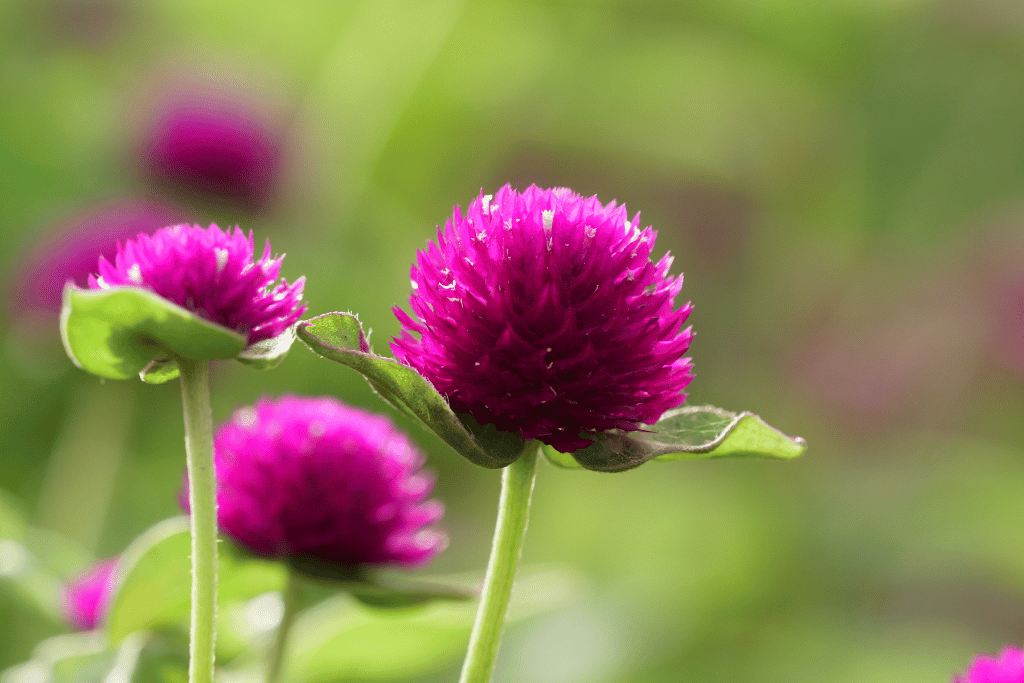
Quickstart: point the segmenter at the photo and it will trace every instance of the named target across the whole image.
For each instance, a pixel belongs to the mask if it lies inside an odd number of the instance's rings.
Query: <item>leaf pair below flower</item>
[[[424,377],[411,367],[371,352],[357,317],[349,313],[328,313],[297,324],[297,334],[315,353],[350,367],[361,373],[380,396],[400,411],[417,420],[473,463],[490,468],[504,467],[517,459],[527,445],[519,434],[497,430],[493,425],[480,425],[471,415],[454,413],[446,401]],[[750,412],[735,413],[710,406],[677,408],[666,412],[657,424],[636,432],[609,431],[599,434],[592,445],[571,454],[560,453],[546,444],[542,449],[549,460],[560,467],[610,472],[625,471],[653,459],[662,461],[730,457],[760,457],[790,459],[799,456],[807,448],[804,439],[786,436]]]
[[[178,368],[173,359],[177,357],[193,360],[227,359],[232,358],[259,368],[270,368],[281,361],[294,340],[294,330],[288,329],[280,336],[246,347],[246,337],[218,324],[210,322],[146,289],[131,287],[119,287],[101,290],[81,289],[70,284],[65,288],[61,322],[61,333],[65,349],[75,365],[92,374],[109,379],[128,379],[137,376],[150,383],[161,383],[178,377]]]

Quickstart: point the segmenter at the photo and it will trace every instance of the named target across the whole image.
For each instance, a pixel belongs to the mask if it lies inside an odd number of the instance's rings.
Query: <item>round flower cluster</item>
[[[423,374],[458,412],[469,413],[477,420],[569,452],[589,446],[588,436],[608,429],[635,430],[657,421],[664,412],[685,402],[683,391],[692,378],[690,360],[683,357],[693,336],[690,328],[681,329],[692,307],[673,308],[683,277],[668,277],[673,257],[666,255],[656,263],[650,259],[656,235],[652,228],[640,229],[638,216],[629,219],[625,206],[584,198],[565,188],[545,189],[531,186],[521,193],[506,185],[493,196],[478,196],[464,215],[458,207],[412,268],[411,308],[417,319],[396,307],[395,311],[405,331],[391,343],[394,356]]]
[[[112,264],[104,258],[99,260],[98,275],[90,276],[88,284],[93,289],[131,286],[145,288],[209,321],[230,329],[247,337],[249,345],[278,336],[299,319],[306,309],[301,300],[305,278],[301,277],[291,285],[284,279],[276,284],[283,256],[271,258],[269,240],[261,258],[254,262],[254,242],[251,231],[247,237],[238,227],[224,232],[214,224],[205,230],[199,226],[177,225],[159,230],[152,235],[141,234],[120,246]]]
[[[443,516],[443,508],[438,501],[428,500],[434,478],[419,470],[425,459],[388,418],[341,404],[334,399],[285,396],[275,401],[265,399],[237,411],[215,436],[215,467],[218,483],[218,517],[220,530],[257,555],[280,558],[308,557],[347,567],[370,564],[418,565],[426,562],[447,546],[447,536],[431,526]]]
[[[161,107],[160,114],[141,151],[143,171],[159,188],[182,192],[203,199],[225,202],[249,211],[261,211],[269,205],[275,193],[282,159],[281,143],[276,133],[262,114],[239,99],[217,96],[197,90],[172,98]]]

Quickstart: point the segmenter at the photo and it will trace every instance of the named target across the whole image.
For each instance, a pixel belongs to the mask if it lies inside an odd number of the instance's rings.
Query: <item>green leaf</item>
[[[297,335],[317,354],[345,365],[361,373],[376,392],[399,411],[415,419],[436,434],[457,452],[475,464],[489,468],[502,468],[518,458],[527,443],[517,434],[499,432],[491,426],[481,427],[473,421],[463,421],[452,411],[447,402],[424,377],[411,367],[372,353],[356,316],[350,313],[328,313],[297,324]]]
[[[117,643],[133,632],[150,628],[160,624],[176,624],[189,616],[191,576],[190,560],[191,548],[188,517],[175,517],[159,523],[142,534],[126,549],[116,573],[116,586],[106,616],[104,626],[112,642]]]
[[[175,517],[159,523],[142,534],[127,549],[118,568],[115,590],[105,620],[105,628],[112,642],[116,643],[131,633],[163,625],[187,624],[190,606],[191,572],[191,542],[188,517]],[[237,559],[231,551],[219,553],[218,564],[219,589],[218,600],[222,602],[250,597],[273,590],[280,590],[285,580],[285,568],[279,563],[247,558]]]
[[[258,342],[249,346],[236,357],[238,361],[258,369],[271,369],[280,364],[288,353],[296,337],[295,329],[293,325],[276,337]]]
[[[64,303],[61,315],[61,332],[65,349],[76,366],[95,375],[111,379],[128,379],[145,372],[153,360],[164,360],[173,355],[193,360],[234,358],[246,347],[245,337],[231,330],[203,319],[147,290],[131,287],[121,287],[103,290],[83,290],[69,284],[64,290]],[[171,378],[165,370],[154,376],[164,381]]]
[[[582,468],[598,471],[614,472],[628,470],[652,459],[663,461],[740,457],[791,459],[803,453],[807,444],[801,437],[789,437],[766,423],[759,417],[749,412],[735,413],[711,406],[697,406],[676,409],[666,412],[657,424],[635,432],[610,431],[599,434],[592,445],[571,455]],[[545,454],[557,464],[564,460],[564,454],[554,457],[546,450]]]

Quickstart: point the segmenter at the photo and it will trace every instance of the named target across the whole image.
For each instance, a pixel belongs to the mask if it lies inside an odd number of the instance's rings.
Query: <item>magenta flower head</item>
[[[112,558],[99,563],[64,586],[62,598],[65,615],[74,628],[81,630],[90,630],[97,627],[104,617],[114,586],[116,569],[120,558]]]
[[[342,404],[335,399],[286,396],[276,400],[265,399],[237,411],[231,421],[221,427],[215,438],[215,467],[218,484],[218,518],[220,530],[256,555],[293,561],[314,560],[345,568],[373,565],[414,566],[424,564],[447,546],[447,535],[431,526],[444,515],[441,503],[428,499],[434,479],[420,470],[425,458],[388,418]]]
[[[690,328],[681,329],[692,307],[673,308],[683,277],[668,277],[673,257],[667,255],[656,263],[650,261],[656,233],[639,227],[639,215],[630,219],[625,206],[582,197],[565,188],[545,189],[531,186],[521,193],[506,185],[494,197],[481,195],[471,203],[465,216],[459,206],[412,268],[411,308],[417,319],[395,308],[405,331],[391,343],[396,358],[426,377],[458,413],[467,413],[482,424],[538,440],[566,453],[586,448],[597,433],[612,429],[634,431],[656,422],[665,411],[682,405],[691,375],[691,360],[683,357],[693,336]]]
[[[216,202],[226,202],[250,211],[260,211],[269,204],[276,190],[281,162],[281,144],[268,119],[242,97],[227,94],[224,89],[197,88],[171,95],[159,105],[155,121],[142,147],[141,160],[144,174],[158,187]]]
[[[975,658],[963,676],[956,676],[951,683],[1024,683],[1024,651],[1011,647],[1005,647],[997,657],[982,655]]]
[[[98,275],[89,276],[88,287],[95,290],[126,286],[144,288],[206,320],[245,336],[249,345],[278,336],[299,319],[305,310],[301,297],[305,279],[301,277],[291,285],[286,280],[276,283],[283,257],[272,258],[268,240],[261,258],[254,261],[254,240],[251,232],[247,237],[237,226],[234,230],[222,231],[216,224],[204,229],[199,226],[177,225],[160,230],[152,235],[140,235],[120,246],[112,264],[104,258],[99,260]]]

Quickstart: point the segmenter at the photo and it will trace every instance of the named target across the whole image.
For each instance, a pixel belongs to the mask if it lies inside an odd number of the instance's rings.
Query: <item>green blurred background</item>
[[[559,185],[622,202],[659,231],[658,251],[671,250],[695,309],[691,403],[752,410],[811,447],[795,462],[653,463],[617,476],[541,467],[523,562],[574,568],[580,578],[572,598],[512,628],[505,642],[496,681],[543,683],[667,682],[854,683],[946,681],[976,653],[1024,641],[1024,9],[1019,0],[736,0],[549,2],[426,0],[421,2],[8,0],[0,4],[0,256],[12,288],[21,262],[51,227],[96,203],[153,192],[140,178],[136,150],[153,92],[179,75],[242,90],[267,109],[282,138],[282,171],[272,204],[257,211],[175,200],[195,222],[240,225],[285,254],[284,276],[306,275],[309,313],[357,310],[381,353],[399,327],[389,308],[407,303],[409,264],[453,207],[505,183]],[[55,318],[26,324],[7,312],[0,363],[0,502],[33,522],[29,548],[64,548],[49,564],[71,576],[96,557],[116,555],[145,528],[176,513],[183,461],[178,386],[101,382],[73,368],[60,349]],[[473,467],[417,427],[402,423],[429,454],[452,543],[430,572],[482,570],[493,523],[499,474]],[[214,420],[265,394],[328,394],[387,413],[359,376],[298,346],[278,369],[265,373],[223,363],[214,378]],[[35,641],[61,630],[0,590],[0,669],[28,658]],[[455,663],[418,681],[454,681]]]

